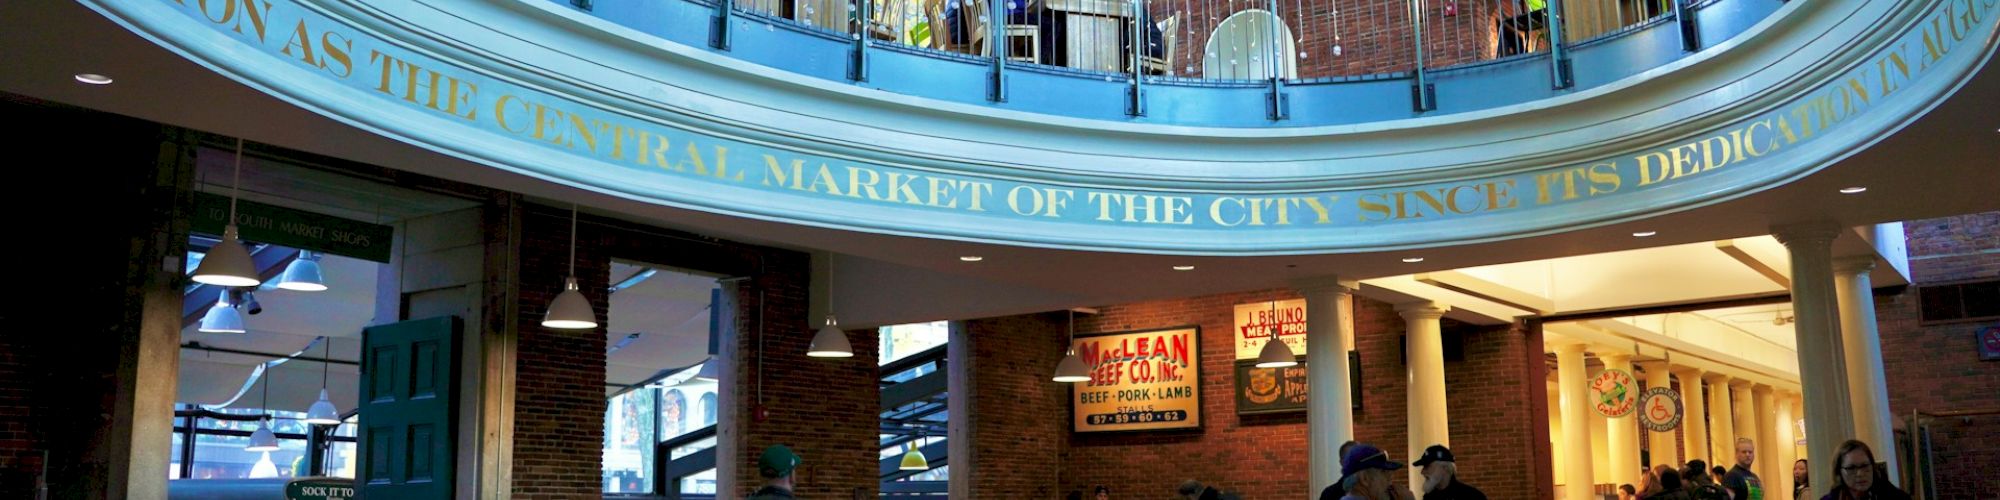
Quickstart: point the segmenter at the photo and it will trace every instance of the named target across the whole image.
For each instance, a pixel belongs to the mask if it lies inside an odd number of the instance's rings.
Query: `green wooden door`
[[[446,316],[365,328],[362,354],[359,419],[359,444],[361,497],[373,499],[452,499],[455,465],[455,412],[459,318]]]

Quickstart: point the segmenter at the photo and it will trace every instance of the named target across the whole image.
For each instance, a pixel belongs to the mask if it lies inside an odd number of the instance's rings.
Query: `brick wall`
[[[952,410],[953,419],[962,419],[973,438],[968,462],[953,457],[952,464],[971,464],[952,467],[952,480],[970,482],[965,491],[969,498],[1055,498],[1068,491],[1057,482],[1064,463],[1057,459],[1067,449],[1069,385],[1049,381],[1054,369],[1064,353],[1066,316],[1061,312],[966,321],[971,356],[963,362],[953,359],[953,370],[965,370],[968,387],[951,387],[966,394],[970,408]]]
[[[1193,324],[1202,327],[1202,389],[1204,426],[1201,430],[1070,435],[1061,473],[1061,491],[1087,491],[1096,484],[1110,485],[1122,497],[1149,497],[1167,494],[1183,479],[1197,479],[1250,498],[1297,498],[1307,491],[1306,414],[1236,415],[1232,393],[1234,352],[1229,339],[1234,304],[1298,297],[1290,290],[1263,290],[1101,307],[1099,315],[1078,317],[1078,334],[1146,329]],[[1447,330],[1463,333],[1465,360],[1446,362],[1446,372],[1453,441],[1464,479],[1494,498],[1534,498],[1542,496],[1533,477],[1537,454],[1546,455],[1546,443],[1535,447],[1533,433],[1519,431],[1542,423],[1530,402],[1532,384],[1523,375],[1529,360],[1542,350],[1519,331],[1507,327],[1477,328],[1446,321]],[[1355,413],[1356,439],[1383,447],[1399,460],[1407,460],[1406,373],[1402,357],[1404,321],[1389,304],[1358,297],[1355,304],[1356,347],[1362,363],[1363,409]],[[1067,434],[1066,419],[1058,430]],[[1053,361],[1036,374],[1053,368]],[[1396,474],[1399,485],[1406,475]]]
[[[783,443],[799,454],[803,462],[795,473],[796,493],[802,498],[874,498],[879,488],[878,442],[880,392],[877,385],[879,338],[872,329],[847,332],[855,355],[851,358],[823,359],[804,356],[819,322],[808,317],[809,255],[790,252],[767,252],[764,272],[737,289],[736,345],[733,366],[737,390],[725,393],[728,420],[720,428],[727,442],[736,447],[735,498],[746,496],[764,483],[754,465],[764,447]],[[753,417],[760,383],[767,418],[761,421]],[[761,351],[757,333],[759,291],[764,305]],[[757,359],[763,360],[760,374]]]
[[[876,338],[872,330],[849,333],[857,356],[833,362],[804,356],[815,326],[807,317],[810,258],[806,254],[726,241],[586,215],[577,229],[576,272],[581,289],[604,320],[611,261],[617,259],[680,267],[719,275],[750,277],[731,286],[736,294],[725,298],[735,332],[724,382],[725,419],[719,421],[719,474],[733,474],[739,497],[762,485],[754,464],[763,447],[781,443],[792,447],[804,460],[797,474],[800,496],[812,498],[849,498],[858,487],[871,498],[877,489],[877,433]],[[605,327],[586,332],[551,330],[538,326],[548,303],[561,289],[569,267],[569,210],[528,204],[521,223],[519,356],[517,362],[513,498],[600,498],[604,400]],[[760,382],[768,419],[752,418]]]
[[[1912,411],[1939,412],[1971,410],[2000,410],[2000,361],[1979,361],[1974,336],[1976,329],[2000,324],[1993,321],[1920,326],[1917,287],[1932,283],[2000,278],[2000,212],[1905,222],[1913,285],[1892,294],[1877,293],[1875,300],[1890,406],[1895,415],[1908,416]],[[2000,414],[1936,419],[1931,422],[1937,492],[1941,498],[2000,498],[2000,480],[1989,473],[2000,465]],[[1814,474],[1826,474],[1816,465]]]
[[[513,497],[520,499],[567,499],[598,498],[601,493],[605,366],[605,327],[584,331],[547,329],[539,325],[549,303],[562,290],[569,264],[569,211],[529,205],[521,222],[518,352],[516,367],[513,468]],[[605,319],[610,264],[603,241],[615,237],[594,224],[581,224],[577,235],[576,274],[582,292],[596,308],[600,323]]]

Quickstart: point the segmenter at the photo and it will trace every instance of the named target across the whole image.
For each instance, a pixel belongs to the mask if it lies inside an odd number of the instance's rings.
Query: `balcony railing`
[[[705,46],[749,62],[898,93],[1096,119],[1127,119],[1199,126],[1295,126],[1346,124],[1485,109],[1541,99],[1639,74],[1739,34],[1784,4],[1777,0],[556,0],[669,40]],[[706,10],[708,25],[687,26]]]

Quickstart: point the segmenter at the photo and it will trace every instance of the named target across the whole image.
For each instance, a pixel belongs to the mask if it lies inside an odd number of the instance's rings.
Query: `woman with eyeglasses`
[[[1876,460],[1871,449],[1865,443],[1855,440],[1849,440],[1840,445],[1833,461],[1835,484],[1833,489],[1820,500],[1910,500],[1910,496],[1876,475]]]

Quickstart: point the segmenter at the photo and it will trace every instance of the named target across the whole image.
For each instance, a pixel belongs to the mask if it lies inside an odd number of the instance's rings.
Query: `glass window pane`
[[[652,468],[655,439],[654,402],[656,389],[641,389],[612,398],[607,406],[605,421],[605,438],[603,450],[603,492],[608,493],[646,493],[652,490]]]
[[[881,342],[880,354],[878,364],[886,364],[946,343],[948,339],[949,325],[945,320],[933,322],[889,326],[880,328]]]
[[[660,432],[659,441],[664,442],[713,425],[716,417],[717,386],[715,381],[701,378],[693,378],[677,385],[660,388],[662,396],[659,410]]]
[[[680,493],[684,494],[707,495],[716,495],[716,473],[713,468],[702,472],[687,476],[681,479],[680,488]]]
[[[334,440],[329,442],[329,450],[326,465],[326,475],[333,477],[354,478],[358,460],[356,454],[358,449],[356,442]],[[331,435],[352,438],[356,433],[357,425],[353,423],[354,419],[350,418],[349,423],[345,423],[335,428]]]

